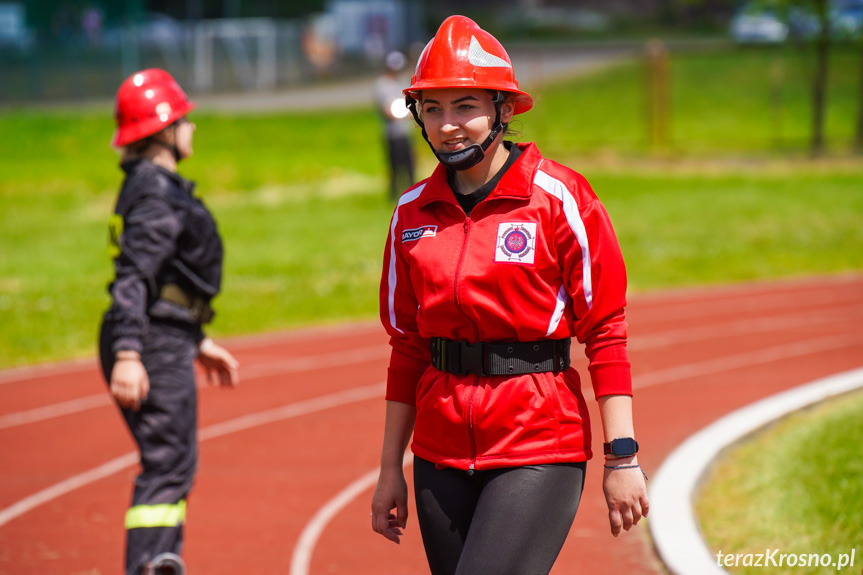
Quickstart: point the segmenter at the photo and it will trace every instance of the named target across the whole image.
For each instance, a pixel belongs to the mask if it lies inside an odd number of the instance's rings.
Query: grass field
[[[786,554],[831,554],[834,560],[855,550],[856,568],[839,570],[834,567],[815,566],[771,567],[741,566],[728,569],[731,573],[746,575],[761,573],[768,575],[792,573],[803,575],[829,573],[858,573],[863,550],[859,534],[863,532],[863,516],[859,512],[859,503],[863,498],[863,461],[858,455],[863,439],[863,393],[859,392],[792,415],[731,451],[717,463],[700,494],[696,508],[710,548],[727,553],[747,555],[777,549]]]
[[[811,132],[810,94],[814,65],[811,55],[792,46],[773,49],[743,49],[672,56],[669,66],[669,99],[668,140],[665,151],[674,157],[719,157],[745,155],[752,158],[806,154]],[[524,116],[526,137],[543,142],[549,154],[566,156],[573,153],[622,155],[643,153],[649,149],[647,122],[646,69],[640,61],[629,65],[596,74],[587,81],[571,82],[539,96],[537,107]],[[829,106],[826,117],[828,148],[836,153],[847,149],[852,138],[857,114],[857,96],[860,80],[859,48],[844,46],[833,51],[829,76]]]
[[[643,69],[626,64],[580,80],[545,87],[521,122],[522,140],[538,142],[543,153],[584,173],[611,213],[626,257],[632,290],[863,270],[863,162],[848,155],[858,63],[852,53],[838,52],[833,59],[828,129],[831,157],[817,162],[806,159],[808,58],[792,51],[760,50],[674,58],[672,138],[666,150],[652,150],[647,142],[642,101]],[[218,316],[211,330],[216,335],[250,333],[375,316],[381,256],[392,205],[385,197],[384,162],[376,116],[369,109],[322,112],[226,116],[200,111],[192,116],[198,125],[195,156],[182,165],[182,174],[199,182],[199,192],[217,215],[227,246],[224,292],[216,301]],[[115,154],[106,146],[113,128],[110,110],[13,110],[0,116],[0,204],[0,368],[94,353],[96,325],[108,301],[105,288],[113,273],[105,251],[107,221],[121,177]],[[779,60],[785,69],[782,110],[775,109],[766,77]],[[425,143],[418,143],[422,174],[431,170]]]

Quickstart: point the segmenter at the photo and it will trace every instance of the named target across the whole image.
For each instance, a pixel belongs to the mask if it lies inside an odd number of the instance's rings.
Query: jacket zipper
[[[464,239],[461,247],[461,251],[455,275],[453,279],[453,286],[454,302],[457,308],[464,313],[462,306],[462,301],[460,294],[459,282],[463,267],[467,254],[467,249],[470,237],[470,232],[472,228],[472,221],[470,217],[466,217],[463,227],[464,231]],[[464,314],[474,328],[475,341],[479,341],[479,330],[477,325],[471,318]]]
[[[464,236],[461,248],[461,251],[455,275],[453,279],[453,285],[454,301],[457,307],[461,310],[461,300],[459,286],[459,281],[464,262],[466,256],[467,248],[471,226],[471,222],[470,218],[466,217],[463,227],[464,231]]]
[[[476,442],[474,424],[473,420],[474,416],[473,402],[477,389],[479,380],[479,376],[474,376],[473,388],[469,397],[466,414],[467,416],[467,428],[470,445],[470,454],[471,462],[468,471],[468,475],[473,475],[476,461]],[[453,282],[454,300],[456,307],[461,308],[461,302],[459,285],[459,281],[462,269],[466,256],[472,221],[469,217],[466,217],[464,224],[464,239],[461,250],[459,261]],[[476,338],[478,340],[479,335],[477,326],[471,321],[474,326]]]
[[[476,442],[474,420],[474,399],[477,392],[479,381],[479,376],[474,375],[472,390],[468,401],[467,412],[467,423],[470,446],[470,465],[467,472],[468,476],[472,476],[475,470],[476,456]]]

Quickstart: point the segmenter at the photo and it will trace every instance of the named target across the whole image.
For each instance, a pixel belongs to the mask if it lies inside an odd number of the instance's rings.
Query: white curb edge
[[[652,479],[650,490],[651,509],[648,523],[653,541],[661,560],[672,575],[727,575],[727,571],[718,566],[715,557],[702,538],[694,513],[693,503],[697,488],[713,461],[725,448],[770,423],[800,409],[863,387],[863,367],[854,370],[823,378],[775,395],[738,409],[691,436],[672,452]]]

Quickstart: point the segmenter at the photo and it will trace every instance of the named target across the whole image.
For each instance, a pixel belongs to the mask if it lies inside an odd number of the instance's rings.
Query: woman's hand
[[[234,358],[232,354],[209,338],[205,338],[198,346],[198,354],[197,359],[205,369],[207,373],[207,379],[211,385],[215,385],[220,384],[227,387],[235,387],[239,382],[239,373],[238,375],[239,362]]]
[[[402,531],[406,526],[408,515],[408,490],[402,467],[387,470],[382,468],[373,497],[371,519],[373,530],[394,543],[399,544]],[[395,515],[390,511],[396,510]]]
[[[606,460],[604,470],[603,487],[609,511],[609,518],[612,536],[617,537],[622,529],[628,532],[643,517],[648,514],[649,504],[644,474],[638,466],[637,457],[633,456]],[[632,397],[627,395],[607,395],[598,398],[606,443],[616,438],[633,438]],[[613,470],[607,467],[620,467]]]
[[[148,375],[140,359],[140,355],[133,351],[119,351],[116,355],[110,382],[110,391],[117,402],[121,407],[138,411],[142,401],[146,399],[150,388]]]
[[[622,529],[628,532],[643,517],[647,516],[649,509],[649,503],[644,475],[639,467],[612,469],[604,468],[603,488],[609,511],[609,518],[612,536],[617,537]],[[618,461],[609,461],[605,465],[636,465],[632,463],[622,463]]]
[[[383,444],[381,454],[381,469],[376,489],[373,496],[371,519],[373,530],[394,543],[399,544],[402,531],[406,526],[408,515],[408,490],[403,468],[404,454],[415,423],[416,409],[415,405],[388,400],[386,408],[386,417]],[[394,508],[396,513],[391,513]]]

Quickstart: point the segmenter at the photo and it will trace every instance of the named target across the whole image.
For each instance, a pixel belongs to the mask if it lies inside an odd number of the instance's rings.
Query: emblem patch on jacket
[[[498,237],[495,258],[495,262],[534,263],[536,235],[536,223],[500,223],[498,230]]]
[[[436,237],[437,225],[426,225],[416,229],[403,230],[402,235],[402,243],[410,241],[415,241],[427,237]]]

